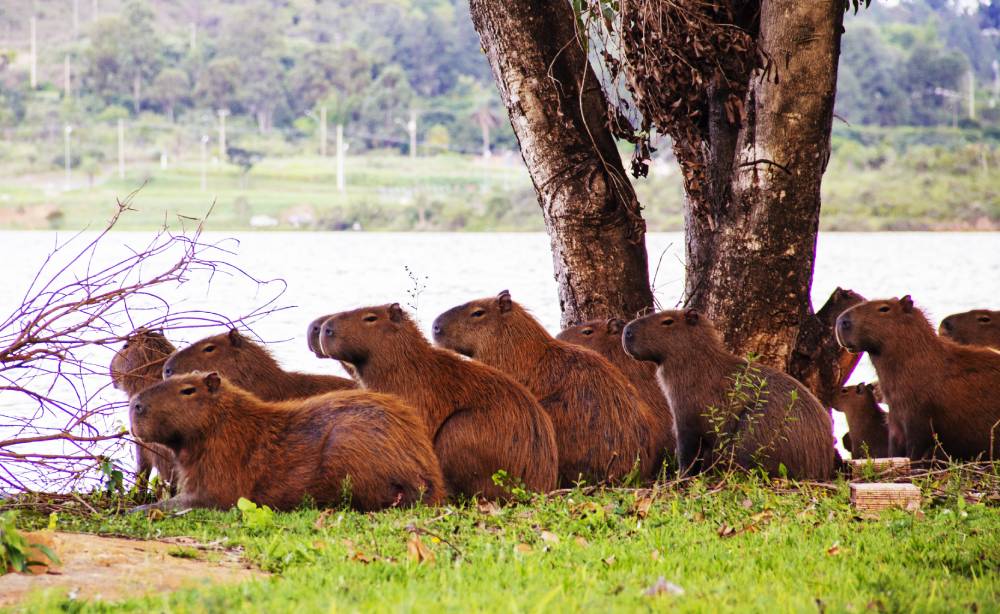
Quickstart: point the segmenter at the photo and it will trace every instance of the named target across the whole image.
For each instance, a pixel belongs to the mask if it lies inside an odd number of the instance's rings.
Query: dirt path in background
[[[156,541],[101,537],[87,534],[55,533],[54,549],[62,565],[42,575],[7,574],[0,577],[0,607],[14,605],[33,592],[48,589],[76,599],[114,601],[145,594],[171,591],[187,587],[225,583],[234,583],[268,576],[244,563],[240,549],[227,549],[215,544],[200,544],[191,538],[179,537]]]

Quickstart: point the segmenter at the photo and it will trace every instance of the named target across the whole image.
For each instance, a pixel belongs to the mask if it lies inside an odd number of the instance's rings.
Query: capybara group
[[[176,349],[161,331],[138,328],[128,336],[122,347],[114,356],[110,364],[110,372],[113,386],[121,390],[131,397],[143,389],[160,381],[163,364]],[[174,456],[172,451],[161,445],[135,443],[135,449],[137,482],[141,491],[145,488],[151,471],[155,468],[161,481],[172,485],[176,482],[173,469]]]
[[[1000,350],[1000,311],[994,311],[982,309],[978,309],[950,315],[942,320],[939,329],[940,334],[953,340],[960,344],[982,346]]]
[[[986,348],[962,345],[938,336],[925,314],[907,297],[869,301],[845,311],[838,317],[836,332],[841,345],[853,352],[868,352],[877,373],[884,398],[890,407],[890,413],[902,428],[902,442],[893,442],[893,455],[904,453],[912,459],[924,459],[942,456],[958,459],[995,458],[1000,449],[1000,354]]]
[[[789,477],[800,479],[828,479],[834,471],[835,457],[830,414],[807,389],[793,378],[767,366],[749,362],[729,353],[712,323],[694,310],[682,311],[665,311],[640,318],[628,324],[623,333],[624,348],[635,358],[656,363],[658,378],[672,408],[677,434],[677,457],[682,471],[688,474],[698,472],[714,465],[732,463],[745,468],[761,467],[772,475],[780,475],[782,465]]]
[[[852,458],[879,458],[887,456],[889,445],[887,414],[879,407],[874,394],[873,384],[860,383],[856,385],[844,387],[834,396],[833,408],[845,414],[849,430],[842,438],[843,446],[851,453]]]
[[[589,321],[579,325],[566,328],[557,335],[557,339],[576,344],[594,351],[604,357],[622,372],[639,392],[640,397],[654,413],[653,434],[657,456],[654,462],[658,467],[668,456],[674,456],[676,445],[672,413],[666,398],[659,386],[656,377],[656,365],[650,362],[636,360],[625,352],[622,341],[622,332],[626,324],[624,320],[617,318],[608,318]]]
[[[263,400],[276,401],[304,398],[328,392],[356,388],[355,383],[348,379],[331,375],[319,375],[285,371],[265,347],[247,338],[234,328],[228,332],[208,337],[174,353],[163,366],[164,377],[193,372],[218,372],[231,383],[252,393]]]
[[[655,473],[654,417],[635,389],[618,369],[597,353],[552,337],[539,322],[504,291],[496,297],[472,301],[443,312],[433,323],[434,339],[438,344],[505,372],[530,390],[553,419],[559,451],[559,473],[562,484],[571,485],[582,479],[591,484],[620,481],[631,473],[638,462],[641,476],[648,477]]]
[[[497,370],[482,364],[465,360],[452,352],[432,346],[398,303],[359,309],[333,315],[324,322],[319,342],[324,356],[350,363],[365,388],[400,396],[421,413],[441,464],[450,493],[494,499],[508,498],[514,485],[541,492],[553,489],[557,482],[557,449],[552,422],[527,389]],[[494,475],[501,471],[507,472],[508,483],[494,484]]]
[[[344,391],[284,402],[267,402],[228,382],[214,372],[175,376],[141,391],[131,399],[130,412],[133,434],[141,440],[165,445],[174,451],[182,478],[180,494],[152,506],[168,509],[200,507],[228,509],[241,497],[280,510],[290,510],[309,500],[321,507],[346,504],[358,510],[369,511],[424,502],[436,505],[445,494],[441,470],[417,413],[395,397],[363,391]]]

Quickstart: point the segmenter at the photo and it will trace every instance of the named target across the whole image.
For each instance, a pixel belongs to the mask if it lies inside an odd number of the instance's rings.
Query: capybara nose
[[[628,341],[632,341],[634,337],[634,332],[631,326],[626,326],[623,332],[623,336],[624,340]]]
[[[174,374],[174,370],[172,368],[168,367],[164,367],[163,372],[164,377],[170,377]]]
[[[334,331],[333,327],[329,326],[327,326],[323,328],[323,332],[324,336],[329,337],[333,337],[334,335]]]
[[[945,318],[942,322],[940,327],[943,331],[948,332],[952,331],[954,326],[952,321],[949,316],[949,318]]]
[[[138,402],[133,405],[133,411],[136,416],[140,416],[144,414],[148,407]]]
[[[432,331],[435,336],[440,336],[443,330],[440,324],[435,323],[432,327]]]
[[[838,328],[843,332],[851,331],[852,327],[852,323],[850,319],[851,318],[841,317],[837,323]]]

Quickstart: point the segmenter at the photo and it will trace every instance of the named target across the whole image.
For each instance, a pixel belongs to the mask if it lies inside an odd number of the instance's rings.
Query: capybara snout
[[[319,358],[325,358],[326,356],[323,352],[320,342],[320,340],[325,322],[335,314],[327,314],[315,319],[308,325],[307,332],[307,343],[308,349],[312,352]]]

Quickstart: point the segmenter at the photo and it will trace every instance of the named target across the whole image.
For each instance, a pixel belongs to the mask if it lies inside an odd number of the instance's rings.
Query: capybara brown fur
[[[431,345],[411,318],[396,303],[333,314],[324,324],[320,342],[322,355],[352,364],[365,388],[400,396],[422,414],[442,467],[450,494],[500,499],[510,498],[512,487],[523,486],[533,491],[547,492],[557,485],[557,448],[551,420],[527,390],[501,372]],[[505,484],[495,484],[492,477],[502,470],[510,477]]]
[[[228,382],[214,372],[174,376],[137,394],[130,403],[133,434],[142,440],[166,445],[176,453],[178,469],[182,476],[180,494],[153,506],[171,509],[194,507],[229,509],[241,497],[280,510],[290,510],[309,500],[322,507],[346,504],[363,512],[423,502],[432,506],[440,502],[444,494],[442,473],[423,425],[415,411],[396,397],[364,391],[340,391],[307,398],[276,402],[267,402]]]
[[[839,316],[836,331],[841,345],[853,352],[867,352],[876,370],[883,395],[890,408],[890,427],[894,419],[900,427],[904,454],[914,460],[946,456],[957,459],[995,458],[1000,450],[1000,354],[983,347],[961,345],[947,338],[939,337],[925,315],[908,295],[901,298],[870,301],[849,309]],[[893,448],[892,455],[901,452]]]
[[[164,364],[163,373],[165,377],[197,371],[204,372],[218,372],[231,383],[251,392],[262,400],[275,401],[304,398],[333,391],[355,389],[355,383],[348,379],[331,375],[322,375],[285,371],[264,346],[249,339],[232,328],[229,332],[208,337],[174,353]]]
[[[717,464],[724,466],[731,463],[744,468],[760,467],[772,475],[780,475],[782,465],[790,478],[802,479],[828,479],[834,471],[836,455],[833,445],[832,421],[830,414],[804,385],[786,374],[761,364],[751,363],[730,353],[712,323],[695,310],[661,312],[634,320],[624,328],[623,339],[626,352],[638,359],[657,363],[657,376],[673,411],[677,438],[677,455],[681,470],[687,474],[696,473]]]
[[[322,352],[320,345],[320,333],[324,322],[335,314],[327,314],[314,319],[309,325],[307,329],[307,345],[309,350],[318,358],[326,358]],[[351,364],[344,361],[338,361],[341,366],[351,377],[355,382],[359,382],[359,378],[355,368]]]
[[[585,347],[598,353],[619,369],[633,385],[639,393],[640,397],[653,412],[655,419],[653,424],[657,455],[655,465],[660,466],[668,456],[672,457],[675,453],[676,443],[673,424],[673,416],[665,395],[658,385],[656,374],[656,367],[653,363],[634,359],[625,352],[622,341],[622,331],[627,322],[618,318],[608,318],[589,321],[579,325],[566,328],[557,335],[557,339]]]
[[[477,300],[455,307],[438,316],[433,325],[434,338],[438,344],[505,372],[528,388],[536,397],[552,419],[559,448],[560,479],[564,487],[583,480],[589,483],[618,482],[630,475],[639,462],[639,475],[647,479],[657,472],[652,411],[641,400],[638,392],[618,369],[596,352],[553,338],[538,321],[504,291],[496,297]]]
[[[860,383],[856,385],[842,387],[834,396],[833,408],[845,414],[849,430],[842,439],[844,446],[851,454],[853,458],[884,458],[888,453],[889,442],[887,415],[879,406],[874,395],[874,388],[872,384]]]
[[[114,356],[110,364],[110,373],[113,385],[117,389],[122,390],[129,398],[143,389],[160,381],[163,364],[177,348],[159,331],[138,328],[129,335],[122,347]],[[137,483],[140,491],[144,490],[151,472],[155,468],[162,482],[172,485],[176,482],[173,469],[174,455],[168,448],[155,444],[145,444],[135,443],[135,450]]]
[[[939,329],[940,334],[962,344],[988,347],[993,349],[1000,350],[1000,311],[979,309],[961,313],[953,314],[942,320]]]

